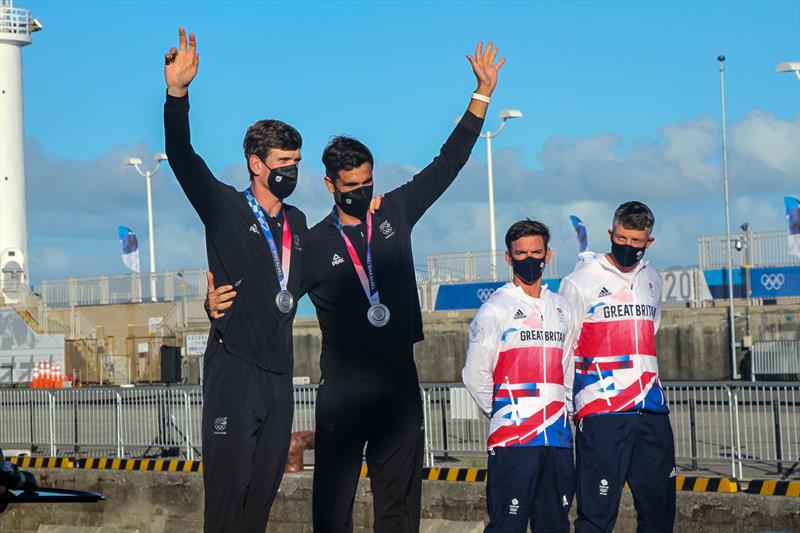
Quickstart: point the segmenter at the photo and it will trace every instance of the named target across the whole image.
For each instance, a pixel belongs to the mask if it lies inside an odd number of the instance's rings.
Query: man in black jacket
[[[180,49],[172,48],[165,56],[167,99],[164,108],[166,152],[174,174],[205,227],[209,272],[227,289],[235,291],[237,305],[213,321],[205,354],[202,426],[206,532],[264,532],[271,505],[280,484],[288,450],[294,406],[292,380],[293,360],[291,327],[300,291],[300,263],[307,227],[304,212],[282,201],[295,189],[302,138],[292,126],[276,120],[261,120],[248,129],[243,145],[251,180],[250,187],[243,193],[217,180],[190,144],[188,86],[197,74],[199,62],[195,36],[180,29]]]

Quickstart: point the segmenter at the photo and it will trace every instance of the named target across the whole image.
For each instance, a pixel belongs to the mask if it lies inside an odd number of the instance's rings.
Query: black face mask
[[[545,265],[545,258],[528,257],[522,260],[517,260],[512,258],[513,272],[517,276],[527,285],[531,285],[535,283],[541,278]]]
[[[267,179],[269,189],[276,197],[282,200],[292,194],[297,184],[298,176],[298,167],[297,164],[271,169]]]
[[[646,247],[639,248],[629,245],[617,244],[612,239],[611,246],[611,254],[618,264],[624,268],[631,267],[641,260],[645,253]]]
[[[334,196],[336,204],[347,214],[354,217],[361,218],[366,214],[371,202],[373,194],[373,185],[364,186],[345,192],[341,192],[334,186]]]

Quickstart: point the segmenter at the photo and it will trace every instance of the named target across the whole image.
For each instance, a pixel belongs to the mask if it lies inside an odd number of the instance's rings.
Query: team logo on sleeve
[[[470,342],[475,343],[480,341],[483,337],[483,328],[478,325],[477,323],[473,322],[469,328],[469,338]]]
[[[214,430],[214,434],[219,435],[227,435],[226,428],[227,430],[228,417],[220,417],[215,419],[213,424]]]
[[[385,237],[387,239],[394,235],[395,233],[389,221],[387,220],[383,222],[378,226],[381,232]]]
[[[649,281],[647,289],[649,294],[651,297],[655,297],[655,288],[653,283]]]
[[[558,306],[556,306],[555,310],[555,314],[558,321],[563,322],[565,321],[565,317],[564,312],[562,308]]]
[[[256,224],[254,224],[250,226],[249,230],[254,233],[257,234],[259,233],[257,228]]]

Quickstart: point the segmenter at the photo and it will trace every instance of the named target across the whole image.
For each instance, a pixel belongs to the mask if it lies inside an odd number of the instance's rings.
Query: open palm
[[[476,47],[475,55],[466,55],[469,61],[478,82],[478,92],[483,93],[485,92],[487,96],[493,92],[496,86],[498,77],[498,73],[506,61],[506,57],[502,57],[499,61],[495,61],[499,50],[490,41],[484,51],[483,44],[481,40]]]
[[[179,28],[179,50],[173,47],[165,56],[165,79],[168,88],[178,90],[185,90],[197,74],[199,63],[199,55],[196,49],[196,39],[193,33],[189,33],[188,46],[185,28]]]

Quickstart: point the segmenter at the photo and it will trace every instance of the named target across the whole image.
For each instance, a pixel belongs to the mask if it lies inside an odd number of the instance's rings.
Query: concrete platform
[[[0,531],[22,533],[194,533],[202,530],[202,477],[195,473],[141,472],[69,469],[34,469],[41,485],[101,492],[108,500],[97,504],[43,504],[10,506],[0,517]],[[743,493],[732,494],[679,492],[676,531],[696,533],[736,532],[743,533],[773,531],[800,532],[800,497],[761,496]],[[481,531],[486,518],[484,487],[482,483],[425,481],[423,485],[422,531],[426,533],[468,533]],[[311,474],[304,473],[286,475],[272,512],[268,533],[310,533]],[[354,510],[355,532],[364,533],[372,530],[372,508],[369,480],[362,480],[359,485]],[[625,490],[615,531],[624,533],[636,531],[636,517],[630,492]]]

